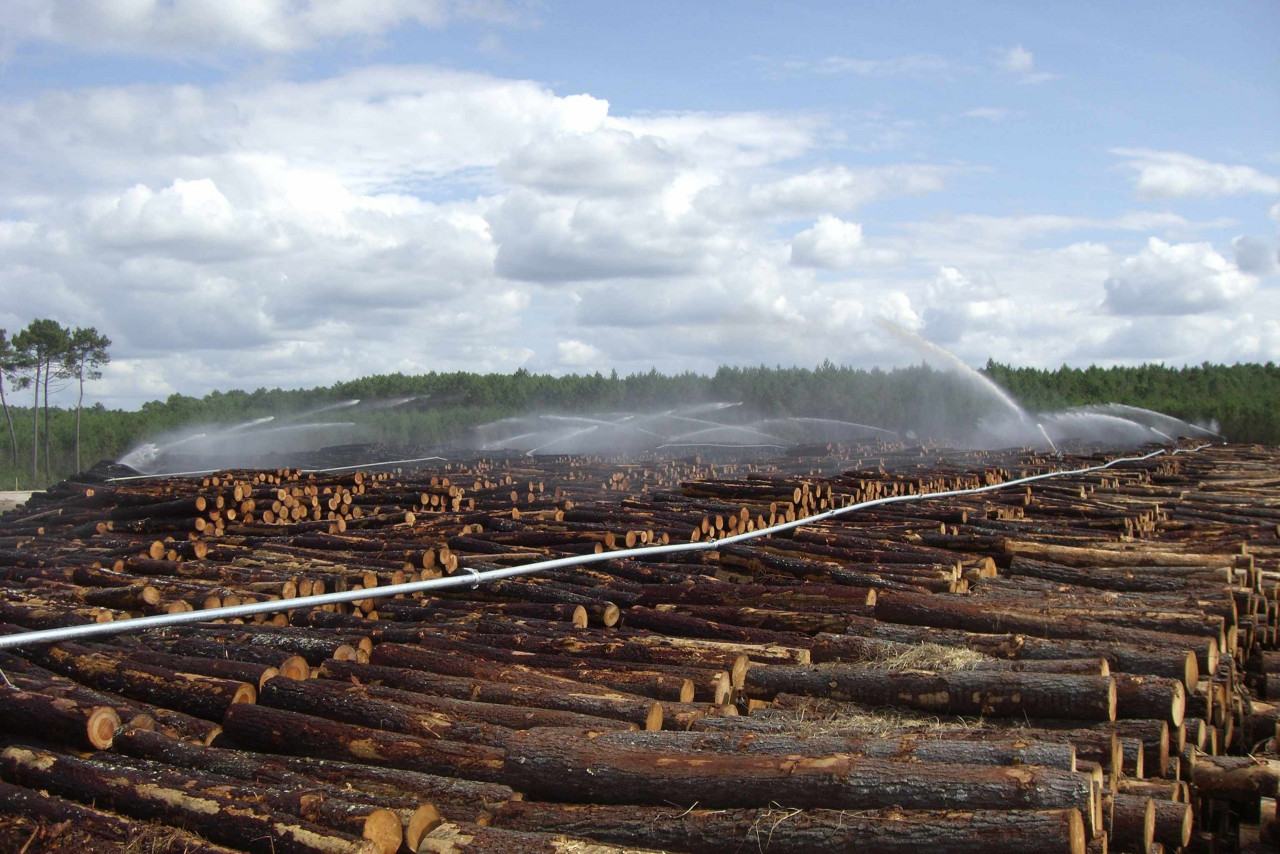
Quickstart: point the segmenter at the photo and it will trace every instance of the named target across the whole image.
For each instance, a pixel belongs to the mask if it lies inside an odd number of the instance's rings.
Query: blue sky
[[[39,315],[101,329],[114,340],[112,365],[93,391],[107,405],[131,406],[178,391],[326,384],[375,371],[711,371],[719,364],[894,364],[918,360],[874,323],[884,316],[981,365],[988,358],[1029,365],[1266,361],[1280,358],[1280,84],[1280,4],[1261,3],[617,3],[483,0],[110,0],[15,0],[0,16],[0,296],[0,326],[14,331]]]

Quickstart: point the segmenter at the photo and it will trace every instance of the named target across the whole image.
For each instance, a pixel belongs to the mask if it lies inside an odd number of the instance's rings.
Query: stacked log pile
[[[978,486],[1105,461],[1101,454],[1062,459],[1022,453],[944,453],[885,446],[815,448],[782,460],[709,465],[693,459],[616,463],[586,457],[465,461],[425,471],[329,474],[235,471],[198,479],[63,484],[0,518],[0,629],[6,633],[192,610],[209,611],[206,623],[0,651],[0,847],[112,852],[137,835],[155,851],[391,852],[588,851],[1062,851],[1227,851],[1274,843],[1280,680],[1280,453],[1263,447],[1219,447],[969,496],[887,505],[750,541],[668,556],[627,557],[469,588],[378,598],[379,586],[556,557],[672,542],[706,542],[868,499]],[[290,609],[299,594],[369,589],[352,604]],[[219,619],[219,606],[277,600],[280,610],[243,621]]]

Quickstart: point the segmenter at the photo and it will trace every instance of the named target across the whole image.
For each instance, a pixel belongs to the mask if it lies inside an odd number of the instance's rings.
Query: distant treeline
[[[316,414],[314,419],[354,421],[359,440],[417,447],[453,442],[465,447],[471,426],[506,417],[537,412],[650,411],[709,401],[741,402],[744,420],[774,415],[798,415],[849,420],[927,436],[955,435],[954,426],[973,423],[993,411],[993,402],[957,375],[921,366],[887,371],[856,369],[825,363],[817,368],[721,367],[714,375],[645,373],[626,376],[596,374],[555,377],[520,370],[512,374],[431,373],[422,375],[379,375],[308,390],[217,391],[200,398],[176,394],[163,401],[150,401],[136,411],[108,410],[97,404],[82,412],[81,455],[86,464],[119,457],[140,442],[206,425],[242,423],[269,416],[295,416],[356,398],[362,405]],[[1273,364],[1167,368],[1160,366],[1043,370],[1010,367],[991,361],[982,371],[1032,412],[1093,403],[1125,403],[1204,423],[1214,420],[1232,441],[1280,444],[1280,368]],[[75,410],[52,408],[49,414],[51,481],[75,473]],[[29,467],[9,465],[7,452],[0,470],[0,487],[22,489],[46,486],[43,474],[33,484]],[[30,447],[31,412],[11,405],[18,447]]]

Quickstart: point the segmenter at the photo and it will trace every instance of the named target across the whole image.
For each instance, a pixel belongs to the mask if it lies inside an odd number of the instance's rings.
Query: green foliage
[[[1174,368],[1148,364],[1136,367],[1101,368],[1094,366],[1084,369],[1064,367],[1051,371],[1009,367],[990,360],[983,371],[1029,409],[1040,410],[1102,402],[1119,402],[1163,412],[1192,422],[1218,421],[1221,432],[1232,441],[1280,444],[1280,366],[1273,364],[1202,365]]]

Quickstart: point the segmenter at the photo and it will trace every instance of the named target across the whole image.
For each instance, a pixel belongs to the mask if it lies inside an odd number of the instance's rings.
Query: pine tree
[[[110,339],[100,333],[93,327],[75,329],[70,333],[68,345],[63,358],[62,370],[64,375],[75,378],[78,382],[79,390],[76,411],[75,434],[75,456],[77,473],[82,470],[81,449],[81,418],[83,403],[85,380],[101,379],[102,373],[100,368],[111,360],[107,349],[111,344]]]

